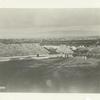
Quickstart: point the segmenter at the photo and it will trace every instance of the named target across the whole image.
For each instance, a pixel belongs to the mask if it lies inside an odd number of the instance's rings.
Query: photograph
[[[100,93],[100,8],[0,8],[0,93],[13,93],[11,92],[20,93],[18,92],[25,93]]]

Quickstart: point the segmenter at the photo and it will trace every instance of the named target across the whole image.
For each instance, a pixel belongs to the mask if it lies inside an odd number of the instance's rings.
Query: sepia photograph
[[[1,93],[16,92],[16,93],[20,92],[25,93],[25,92],[32,93],[100,93],[100,8],[0,8],[0,91]]]

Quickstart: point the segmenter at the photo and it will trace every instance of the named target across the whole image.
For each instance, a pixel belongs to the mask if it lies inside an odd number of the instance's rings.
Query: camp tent
[[[70,49],[69,45],[68,47],[65,45],[60,45],[58,49],[57,50],[58,53],[63,54],[64,54],[65,59],[67,57],[72,57],[73,53],[74,52]]]

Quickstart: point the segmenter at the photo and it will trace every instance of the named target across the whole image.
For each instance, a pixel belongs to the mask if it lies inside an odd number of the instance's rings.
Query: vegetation
[[[17,44],[2,44],[1,42],[0,47],[0,56],[3,57],[8,56],[6,57],[13,56],[22,56],[35,55],[39,54],[43,55],[46,54],[44,55],[48,54],[48,51],[40,46],[40,45],[32,43],[28,44],[29,43]]]

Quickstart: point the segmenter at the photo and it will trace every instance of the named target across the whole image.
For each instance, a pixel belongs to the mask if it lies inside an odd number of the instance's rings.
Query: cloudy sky
[[[28,9],[30,8],[24,9],[20,9],[12,8],[6,9],[0,8],[0,38],[27,38],[50,37],[55,37],[80,36],[85,36],[90,35],[88,36],[96,35],[100,35],[100,9],[98,8],[75,8],[57,9],[36,9]]]

